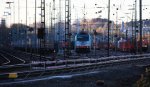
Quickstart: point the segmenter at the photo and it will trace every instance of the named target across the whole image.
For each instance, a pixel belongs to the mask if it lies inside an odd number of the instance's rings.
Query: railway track
[[[2,66],[6,64],[10,63],[10,60],[7,58],[1,53],[0,54],[0,58],[1,62],[0,60],[0,66]]]
[[[49,61],[50,58],[51,60],[51,57],[47,57],[41,56],[44,60],[45,57],[45,59],[42,63],[40,60],[36,61],[31,61],[30,63],[26,64],[25,65],[25,61],[19,58],[12,55],[13,54],[6,53],[3,51],[2,50],[3,54],[8,55],[6,56],[3,55],[3,59],[4,57],[8,62],[9,60],[9,62],[2,64],[4,65],[0,67],[1,68],[3,67],[4,68],[15,67],[13,68],[18,67],[28,67],[31,65],[29,64],[34,65],[38,65],[43,64],[45,66],[58,66],[68,64],[78,64],[93,63],[105,61],[115,60],[119,61],[117,60],[128,59],[128,61],[131,57],[133,59],[135,57],[141,57],[146,56],[144,57],[149,56],[150,56],[149,54],[137,55],[120,56],[118,56],[105,57],[97,58],[90,58],[84,55],[78,56],[78,60],[76,57],[76,59],[60,60],[53,61]],[[25,53],[25,52],[23,53],[19,51],[16,53],[23,55],[31,56],[31,53]],[[40,56],[41,55],[38,55],[32,54],[32,56],[38,59]],[[16,64],[16,62],[20,61],[19,62],[21,61],[23,63],[18,64],[20,63]],[[5,67],[4,66],[5,64]]]
[[[19,76],[16,78],[22,79],[22,80],[34,78],[39,77],[43,77],[49,75],[51,76],[56,75],[63,74],[67,73],[80,72],[91,70],[95,70],[100,68],[105,67],[119,65],[128,64],[145,63],[146,61],[150,61],[150,54],[144,54],[140,55],[136,55],[120,56],[115,56],[99,58],[95,59],[96,58],[92,58],[84,59],[86,58],[78,59],[63,60],[55,61],[32,61],[30,65],[32,66],[30,70],[18,71],[14,72]],[[9,73],[2,73],[4,74],[0,74],[1,77],[3,77],[3,79],[9,79],[8,77]],[[28,65],[27,67],[29,67]],[[42,67],[44,68],[41,68]]]
[[[10,66],[8,65],[13,66],[21,64],[25,64],[26,62],[26,61],[11,54],[7,52],[1,50],[0,53],[1,56],[5,62],[0,64],[2,65],[0,66]]]
[[[76,66],[78,64],[83,65],[83,66],[87,64],[91,64],[104,63],[104,64],[107,63],[115,63],[116,61],[119,62],[128,61],[141,60],[146,59],[150,59],[150,54],[146,54],[142,55],[135,55],[121,56],[104,57],[100,58],[86,58],[74,59],[66,60],[52,61],[42,61],[44,62],[38,61],[32,61],[33,66],[34,65],[37,65],[38,68],[38,65],[42,64],[44,65],[45,63],[45,66],[50,66],[48,67],[57,66],[61,66],[65,65],[69,67],[70,66]]]

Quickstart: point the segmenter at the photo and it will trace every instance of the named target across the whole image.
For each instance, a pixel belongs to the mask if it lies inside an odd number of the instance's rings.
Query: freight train
[[[135,52],[135,50],[139,51],[140,49],[140,41],[139,40],[135,42],[135,39],[129,38],[127,40],[122,38],[119,39],[121,40],[117,40],[113,42],[110,41],[109,44],[109,49],[116,50],[124,52]],[[106,41],[96,41],[96,49],[106,49],[107,51],[108,47],[108,42]],[[143,38],[142,41],[142,51],[145,52],[147,51],[149,46],[148,45],[148,39],[147,38]]]
[[[135,50],[139,51],[140,49],[140,41],[136,41],[136,43],[134,39],[129,39],[131,40],[127,39],[129,40],[124,40],[122,39],[118,41],[118,47],[117,47],[119,51],[131,52],[135,52]],[[148,40],[145,38],[143,38],[142,41],[142,51],[146,52],[148,49]]]

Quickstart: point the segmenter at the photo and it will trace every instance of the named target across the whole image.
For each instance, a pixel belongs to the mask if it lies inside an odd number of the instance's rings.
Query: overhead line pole
[[[58,35],[58,51],[59,53],[61,49],[60,45],[61,39],[61,34],[62,36],[61,32],[62,34],[61,29],[61,0],[59,0],[59,22]]]
[[[45,49],[45,41],[46,43],[45,36],[45,0],[41,0],[41,26],[40,31],[39,31],[41,35],[39,41],[40,39],[40,61],[41,59],[41,52],[42,44],[44,49]],[[45,53],[43,52],[42,52],[43,54]],[[43,40],[43,44],[42,42]]]
[[[28,3],[27,5],[28,1],[29,0],[26,0],[26,41],[25,39],[26,43],[26,47],[25,50],[27,53],[27,42],[28,36],[27,38],[28,34],[27,35],[28,28],[27,24],[28,20],[27,22],[27,16],[28,18],[27,14],[28,8],[27,10]]]
[[[36,6],[37,3],[36,0],[35,1],[35,26],[34,24],[35,30],[35,37],[36,35],[37,30],[36,23],[36,15],[37,7],[36,9],[37,4]],[[37,49],[37,54],[38,52],[38,50],[37,38],[35,38],[35,53]],[[37,47],[37,48],[36,48],[36,47]]]
[[[133,33],[133,24],[134,26],[133,20],[134,22],[133,16],[134,18],[133,12],[135,11],[132,11],[132,45],[134,43],[133,36],[134,38]],[[133,5],[134,7],[134,4]]]
[[[139,8],[140,6],[139,10],[140,20],[140,54],[142,54],[142,29],[143,25],[141,24],[143,24],[142,19],[142,0],[139,0],[139,6],[140,4]]]
[[[55,24],[56,26],[55,21],[55,11],[56,9],[55,4],[55,0],[53,0],[52,15],[50,16],[52,16],[51,23],[52,35],[53,33],[54,39],[53,38],[54,51],[55,51],[56,38],[56,33]]]
[[[71,8],[70,10],[71,6],[70,8],[71,4],[71,0],[65,0],[65,45],[64,54],[64,58],[65,60],[69,58],[71,52],[70,47],[71,33],[70,34],[71,30],[69,29],[71,29],[70,25],[71,19],[70,21],[71,17]],[[67,63],[66,61],[66,65],[67,67]],[[66,46],[67,43],[68,46]]]
[[[18,46],[20,46],[20,34],[19,36],[20,32],[19,33],[20,29],[20,1],[18,0],[18,19],[17,32],[17,36],[18,34],[17,38],[18,42],[17,40],[18,43]]]
[[[137,54],[137,37],[136,39],[137,34],[136,36],[137,30],[136,31],[137,23],[137,8],[136,10],[137,6],[137,0],[135,0],[135,21],[134,25],[135,29],[135,43],[134,41],[135,45],[135,54]]]
[[[9,1],[5,3],[9,5],[8,9],[9,7],[10,12],[8,14],[10,15],[10,19],[9,26],[11,29],[11,4],[13,3],[14,4],[14,2],[11,2]],[[13,39],[9,39],[10,43],[11,47],[12,46],[11,41]],[[9,36],[7,36],[11,38],[13,37]],[[14,5],[13,6],[13,11],[14,9]],[[14,13],[12,14],[14,15]],[[14,12],[15,12],[15,11],[14,10]],[[14,17],[14,18],[15,18],[16,17]],[[15,21],[14,22],[15,24]]]
[[[110,0],[108,0],[108,41],[107,45],[108,45],[107,55],[109,58],[109,47],[110,49],[109,44],[109,36],[110,24]]]

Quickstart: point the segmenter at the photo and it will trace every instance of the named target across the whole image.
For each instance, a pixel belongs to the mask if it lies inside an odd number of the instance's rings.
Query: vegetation
[[[146,68],[146,69],[145,73],[141,75],[141,77],[136,83],[135,87],[150,87],[150,68]]]

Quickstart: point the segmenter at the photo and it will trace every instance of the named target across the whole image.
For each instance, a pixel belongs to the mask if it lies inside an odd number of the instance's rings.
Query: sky
[[[71,0],[71,18],[72,22],[76,19],[81,19],[102,18],[107,18],[108,16],[108,0]],[[4,18],[6,19],[8,25],[9,25],[13,23],[26,23],[26,0],[4,0],[0,0],[0,7],[1,5],[0,12],[0,17],[1,19]],[[133,8],[133,3],[136,1],[134,0],[110,0],[111,3],[110,8],[111,6],[110,13],[110,19],[114,21],[118,20],[119,22],[124,21],[130,21],[132,18],[132,12],[134,16],[134,11],[132,10],[128,10]],[[55,0],[55,5],[56,9],[55,14],[56,22],[60,20],[64,20],[65,16],[64,17],[65,11],[65,0]],[[27,0],[28,1],[28,5],[27,10],[28,8],[27,15],[27,24],[29,25],[33,23],[35,19],[35,0]],[[143,4],[143,19],[150,19],[150,4],[149,0],[142,0]],[[51,12],[53,4],[53,0],[45,0],[46,2],[46,20],[47,24],[50,24],[51,16]],[[37,4],[37,13],[36,11],[37,18],[36,16],[37,21],[40,21],[40,4],[41,0],[36,0]],[[137,0],[137,19],[139,19],[139,0]],[[61,1],[61,13],[58,11],[60,11],[59,6],[59,1]],[[14,2],[10,5],[10,9],[8,4],[5,3],[9,1],[10,2]],[[97,14],[95,13],[99,11],[101,11],[102,12]],[[11,13],[11,15],[9,14],[7,13]],[[115,9],[118,8],[118,10]],[[84,15],[85,12],[85,17]],[[99,7],[101,8],[98,8]]]

